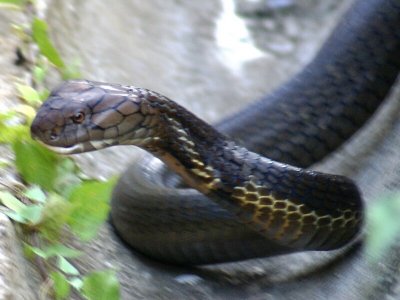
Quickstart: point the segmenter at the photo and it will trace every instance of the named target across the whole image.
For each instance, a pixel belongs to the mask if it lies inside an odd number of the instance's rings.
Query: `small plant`
[[[366,249],[368,256],[370,262],[375,263],[379,262],[386,253],[390,252],[390,248],[396,245],[400,231],[400,223],[399,219],[400,211],[400,193],[393,193],[374,202],[369,208],[367,212],[367,228],[368,234],[366,240]]]
[[[26,46],[35,45],[38,50],[33,61],[29,61],[27,66],[32,74],[32,84],[16,83],[16,88],[23,102],[8,111],[0,113],[0,143],[9,146],[15,157],[12,162],[1,161],[2,167],[8,167],[17,171],[24,183],[23,187],[13,188],[4,184],[0,185],[0,211],[16,222],[22,234],[25,255],[35,261],[44,282],[43,287],[50,287],[45,293],[53,295],[55,299],[68,299],[72,288],[88,299],[119,299],[119,284],[114,270],[95,271],[88,274],[82,274],[74,265],[74,260],[83,254],[74,247],[66,246],[70,240],[86,242],[95,237],[101,224],[106,220],[109,210],[108,202],[115,178],[104,182],[88,179],[83,175],[72,159],[58,156],[30,138],[30,124],[35,114],[35,110],[50,93],[44,83],[49,69],[55,69],[64,78],[76,77],[78,73],[75,66],[70,66],[64,62],[49,38],[46,21],[36,17],[34,12],[29,25],[14,25],[15,31]],[[31,14],[34,9],[34,0],[0,0],[0,5],[20,9],[28,9]],[[23,57],[23,51],[19,50],[19,56]]]
[[[22,234],[25,256],[34,260],[43,279],[43,287],[50,287],[45,292],[52,295],[56,299],[67,299],[74,288],[85,298],[99,300],[112,300],[121,298],[115,270],[104,270],[83,274],[74,266],[74,260],[82,255],[81,251],[68,245],[70,241],[87,242],[95,237],[99,228],[106,219],[109,211],[108,200],[116,178],[103,182],[85,178],[72,159],[58,156],[30,138],[30,126],[35,114],[35,110],[50,93],[44,83],[49,70],[56,70],[63,79],[79,76],[76,66],[65,63],[49,38],[47,23],[34,14],[34,0],[0,0],[0,6],[16,9],[25,9],[27,14],[31,15],[31,22],[27,24],[14,24],[14,31],[20,37],[22,48],[35,45],[38,50],[33,60],[24,58],[24,49],[18,49],[19,63],[28,61],[27,66],[33,75],[31,84],[16,82],[16,87],[22,102],[8,111],[0,113],[0,143],[9,147],[15,155],[12,162],[0,160],[0,166],[16,170],[24,182],[24,186],[16,188],[0,183],[0,210],[16,223]],[[366,249],[372,262],[377,262],[390,247],[394,239],[400,232],[400,224],[398,217],[400,210],[400,194],[395,194],[371,206],[367,212],[367,226],[369,232]]]

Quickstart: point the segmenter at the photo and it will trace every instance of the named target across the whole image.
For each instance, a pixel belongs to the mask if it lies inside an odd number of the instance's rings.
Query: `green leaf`
[[[371,262],[377,262],[388,250],[393,244],[400,233],[400,221],[399,217],[400,213],[400,194],[394,194],[372,204],[367,212],[367,230],[368,234],[366,240],[366,251]]]
[[[47,70],[41,66],[35,65],[33,69],[33,76],[36,82],[38,83],[42,83],[44,80],[46,76]]]
[[[33,39],[37,44],[42,54],[53,64],[60,69],[64,69],[65,65],[59,54],[57,50],[53,45],[50,39],[48,32],[48,28],[47,24],[44,20],[37,18],[33,19],[32,29]]]
[[[83,281],[78,277],[74,277],[69,280],[70,285],[74,287],[76,290],[80,290],[81,289],[83,285]]]
[[[9,6],[13,8],[20,8],[29,0],[0,0],[0,6]]]
[[[36,255],[44,259],[47,259],[46,253],[41,249],[30,245],[26,243],[24,243],[24,252],[25,256],[29,258],[33,258],[34,255]]]
[[[10,193],[8,192],[0,191],[0,201],[3,205],[17,213],[20,214],[27,206]]]
[[[16,115],[16,112],[12,110],[8,110],[8,111],[0,113],[0,123],[4,123],[4,122],[9,120]]]
[[[67,274],[72,275],[79,275],[79,271],[63,257],[62,256],[58,256],[57,265],[60,270]]]
[[[17,222],[25,224],[29,222],[25,215],[29,207],[23,203],[10,193],[8,192],[0,191],[0,203],[2,204],[9,209],[2,212],[5,214],[10,218]]]
[[[51,272],[50,276],[53,281],[53,287],[56,299],[58,300],[61,299],[65,299],[69,296],[70,292],[70,284],[66,277],[61,273],[59,272]]]
[[[33,259],[35,255],[35,254],[32,250],[32,246],[24,242],[23,243],[23,252],[26,258],[31,259]]]
[[[61,256],[65,258],[75,258],[81,255],[81,251],[68,247],[62,244],[54,244],[56,245],[51,245],[47,247],[43,250],[47,258],[55,256]]]
[[[33,253],[46,260],[52,257],[61,256],[65,258],[66,257],[71,258],[75,258],[81,255],[81,252],[75,249],[66,246],[61,244],[50,245],[42,249],[32,246],[28,244],[23,245],[25,246],[27,253]]]
[[[115,271],[111,270],[104,271],[93,272],[86,276],[83,281],[82,292],[89,300],[116,300],[120,299],[120,290],[119,283],[116,276]]]
[[[26,101],[29,105],[33,105],[34,106],[38,105],[42,102],[39,93],[34,89],[31,86],[19,84],[17,83],[16,85],[21,98]]]
[[[14,139],[14,134],[9,132],[13,130],[14,125],[15,127],[15,122],[13,125],[12,119],[16,117],[16,112],[14,111],[6,111],[8,112],[4,112],[0,113],[0,143],[11,143]]]
[[[6,4],[21,5],[25,4],[28,1],[26,0],[0,0],[1,5],[2,4]]]
[[[34,225],[38,223],[41,219],[42,215],[43,206],[39,205],[25,205],[20,201],[10,194],[8,196],[7,193],[2,195],[3,192],[0,192],[0,198],[3,204],[7,207],[13,211],[6,211],[4,212],[7,216],[16,221],[22,223],[30,225]]]
[[[31,184],[36,184],[47,190],[51,190],[53,188],[54,182],[57,176],[57,171],[56,167],[59,160],[55,154],[38,143],[30,140],[22,141],[17,140],[13,143],[13,147],[16,157],[16,166],[25,181]]]
[[[40,233],[47,239],[51,241],[58,241],[61,234],[63,230],[72,208],[71,204],[58,195],[53,193],[48,194],[48,199],[44,207],[43,212],[42,220],[40,224]]]
[[[46,100],[49,96],[50,95],[50,91],[47,89],[43,89],[40,93],[40,98],[42,101]]]
[[[62,71],[62,78],[65,80],[81,78],[80,65],[82,64],[77,60],[73,62],[65,66],[65,67]]]
[[[77,173],[79,169],[73,160],[69,158],[65,158],[61,160],[57,167],[57,171],[58,175],[54,185],[57,192],[64,197],[68,198],[74,188],[81,183],[81,179],[78,177]]]
[[[29,137],[29,131],[27,126],[25,125],[18,124],[10,126],[4,126],[4,124],[0,124],[0,143],[6,144],[10,144],[13,143],[18,140],[20,141],[25,140]]]
[[[42,205],[28,205],[20,212],[20,216],[26,220],[30,225],[34,225],[38,224],[41,219],[42,215],[43,207]]]
[[[34,185],[26,190],[24,193],[25,196],[30,199],[37,202],[44,203],[46,200],[46,196],[42,189],[38,186]]]
[[[116,181],[116,177],[106,182],[90,181],[83,182],[72,191],[69,200],[73,206],[73,210],[70,215],[68,222],[72,231],[83,240],[88,240],[94,237],[102,223],[106,220],[109,210],[109,200],[111,195],[112,189]]]
[[[26,222],[26,221],[22,216],[17,213],[13,211],[4,211],[3,213],[9,217],[11,219],[19,223],[21,223],[25,224]]]

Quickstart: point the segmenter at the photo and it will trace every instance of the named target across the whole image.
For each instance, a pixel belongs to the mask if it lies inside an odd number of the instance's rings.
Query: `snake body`
[[[135,87],[80,80],[66,82],[52,92],[49,98],[39,110],[31,128],[32,135],[60,153],[78,153],[123,144],[139,146],[159,158],[183,178],[184,182],[194,189],[176,186],[176,180],[151,157],[142,158],[123,175],[114,192],[111,214],[114,226],[125,241],[137,250],[157,259],[180,264],[202,264],[228,261],[308,250],[326,250],[337,249],[350,241],[361,231],[363,215],[363,203],[355,184],[345,177],[320,173],[304,169],[338,147],[362,125],[382,102],[396,78],[400,67],[400,2],[393,0],[364,0],[356,2],[340,23],[312,62],[301,72],[275,92],[221,123],[214,128],[170,99],[150,90]]]

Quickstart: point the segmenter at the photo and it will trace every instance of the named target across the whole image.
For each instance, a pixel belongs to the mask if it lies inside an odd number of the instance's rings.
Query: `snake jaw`
[[[61,147],[48,145],[41,142],[44,146],[53,151],[57,153],[65,155],[70,154],[76,154],[98,150],[115,145],[120,144],[116,141],[111,139],[107,140],[95,141],[89,141],[81,143],[79,143],[69,147]]]
[[[74,154],[83,152],[82,148],[83,150],[82,144],[78,144],[70,147],[65,147],[49,146],[51,145],[44,144],[45,147],[56,153],[65,155],[70,154]]]

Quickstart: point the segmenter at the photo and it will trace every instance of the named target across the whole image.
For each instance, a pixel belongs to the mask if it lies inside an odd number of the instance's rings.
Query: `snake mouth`
[[[119,143],[114,140],[109,139],[111,140],[89,141],[80,143],[70,146],[65,147],[61,146],[54,146],[46,144],[42,142],[39,142],[47,148],[59,154],[67,155],[68,154],[78,154],[80,153],[93,151],[103,149],[117,144]]]
[[[84,152],[83,148],[84,149],[85,148],[83,144],[78,144],[68,147],[51,146],[46,144],[42,143],[45,147],[59,154],[65,154],[63,155],[71,154],[75,154]],[[95,150],[94,148],[93,150]]]

